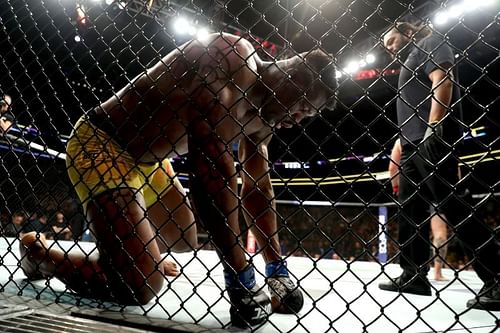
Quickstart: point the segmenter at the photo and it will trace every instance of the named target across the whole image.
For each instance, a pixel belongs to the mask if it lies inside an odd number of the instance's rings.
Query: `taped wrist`
[[[286,261],[282,260],[278,260],[278,261],[271,262],[267,264],[266,265],[266,277],[289,277],[289,274]]]
[[[243,271],[237,272],[230,271],[229,269],[224,269],[224,275],[226,288],[231,289],[241,289],[245,288],[249,290],[253,288],[256,284],[255,275],[255,270],[252,265],[248,265]]]

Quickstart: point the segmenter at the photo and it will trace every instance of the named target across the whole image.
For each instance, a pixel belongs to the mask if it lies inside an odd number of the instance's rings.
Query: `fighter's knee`
[[[433,245],[435,254],[436,256],[436,260],[440,260],[442,261],[446,259],[447,251],[447,247],[446,238],[444,237],[436,237],[433,241]]]
[[[42,259],[46,254],[48,247],[47,241],[43,233],[38,233],[33,231],[33,232],[24,233],[21,237],[20,242],[20,246],[24,251],[29,250],[30,254],[38,259]]]
[[[439,237],[435,237],[433,241],[433,243],[434,247],[438,248],[438,249],[446,245],[446,238],[441,236]]]
[[[26,246],[28,246],[35,242],[37,239],[37,235],[36,231],[31,231],[33,232],[28,232],[21,235],[21,243]]]
[[[180,237],[176,242],[172,244],[170,249],[175,252],[180,253],[185,252],[189,252],[193,251],[198,248],[198,241],[196,229],[191,228],[186,231],[182,233]]]
[[[156,294],[150,291],[142,291],[135,293],[134,297],[137,304],[141,305],[145,305],[149,303],[155,296]]]
[[[148,281],[148,283],[143,286],[139,288],[133,288],[136,290],[132,290],[134,302],[140,305],[145,305],[158,296],[163,286],[163,277],[161,280],[153,281]]]
[[[189,252],[193,251],[198,247],[198,243],[196,238],[187,240],[184,239],[179,241],[174,244],[171,248],[171,250],[178,253]]]

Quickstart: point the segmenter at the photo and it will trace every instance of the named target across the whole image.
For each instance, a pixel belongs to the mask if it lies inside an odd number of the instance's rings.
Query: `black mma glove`
[[[437,163],[443,159],[447,154],[449,150],[445,141],[444,140],[444,129],[442,123],[435,122],[427,125],[427,128],[423,138],[420,144],[420,149],[423,157],[429,161],[433,163]]]

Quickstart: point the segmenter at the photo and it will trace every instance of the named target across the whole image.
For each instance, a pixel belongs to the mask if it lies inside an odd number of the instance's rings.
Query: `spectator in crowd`
[[[70,226],[67,222],[64,215],[61,211],[57,211],[54,215],[54,219],[51,225],[52,227],[52,231],[54,239],[55,240],[69,240],[72,238],[73,234]]]
[[[432,247],[434,254],[434,280],[439,281],[446,281],[442,273],[442,269],[446,261],[448,236],[448,232],[447,223],[444,214],[435,214],[432,205],[430,205],[431,221],[430,219],[432,239]],[[399,188],[399,174],[401,155],[402,149],[400,139],[397,139],[392,150],[388,170],[391,181],[393,193],[398,196]]]
[[[53,235],[52,228],[48,222],[48,219],[46,214],[42,212],[34,212],[28,219],[25,224],[23,228],[23,233],[33,232],[40,233],[44,234],[47,239],[52,239]]]
[[[458,79],[453,51],[443,38],[434,33],[427,27],[421,27],[405,22],[399,22],[383,36],[384,46],[389,53],[402,64],[399,78],[397,108],[398,121],[402,150],[398,198],[400,203],[401,211],[399,222],[400,265],[404,272],[397,278],[378,285],[381,289],[394,292],[403,292],[421,295],[432,295],[431,286],[427,278],[428,264],[430,260],[428,206],[432,204],[437,214],[444,214],[448,223],[455,226],[456,234],[469,252],[474,254],[473,265],[484,286],[475,299],[468,302],[469,307],[488,310],[500,310],[500,287],[498,283],[498,277],[500,273],[500,245],[492,239],[490,229],[474,215],[470,205],[467,191],[458,187],[457,162],[456,154],[463,135],[460,101],[460,92],[457,83]]]
[[[6,133],[10,129],[13,124],[15,120],[14,116],[11,112],[12,99],[10,95],[5,94],[0,96],[0,130],[2,133]]]
[[[11,225],[10,215],[7,209],[1,209],[0,213],[1,231],[1,236],[11,237],[6,234],[10,233]]]
[[[3,236],[10,237],[18,237],[22,235],[23,233],[27,232],[25,223],[26,219],[25,213],[21,211],[17,211],[12,214],[7,223],[3,225]]]

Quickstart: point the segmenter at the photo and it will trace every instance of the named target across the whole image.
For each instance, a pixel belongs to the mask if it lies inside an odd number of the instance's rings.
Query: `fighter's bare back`
[[[217,34],[205,43],[193,41],[186,43],[170,53],[145,73],[138,76],[129,84],[100,106],[97,111],[102,117],[105,112],[117,130],[115,137],[139,163],[153,163],[168,157],[184,154],[188,152],[188,135],[190,131],[196,131],[200,122],[208,122],[214,129],[216,134],[226,143],[237,141],[243,132],[247,135],[263,130],[270,130],[257,115],[261,98],[250,92],[258,79],[257,64],[260,60],[255,54],[255,50],[249,42],[236,36],[225,34]]]

